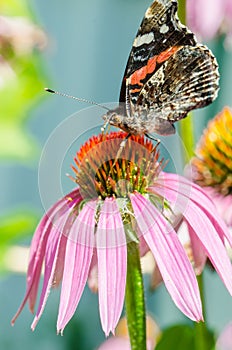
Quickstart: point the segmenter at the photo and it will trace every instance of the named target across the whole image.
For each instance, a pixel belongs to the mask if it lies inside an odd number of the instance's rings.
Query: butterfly
[[[186,117],[189,111],[209,105],[217,96],[219,88],[219,75],[217,62],[211,51],[205,46],[197,42],[194,34],[184,25],[180,21],[177,14],[177,0],[155,0],[147,10],[134,40],[125,71],[120,93],[119,105],[116,109],[108,111],[103,117],[106,125],[112,125],[126,131],[129,135],[155,133],[162,135],[169,135],[175,133],[174,122]]]

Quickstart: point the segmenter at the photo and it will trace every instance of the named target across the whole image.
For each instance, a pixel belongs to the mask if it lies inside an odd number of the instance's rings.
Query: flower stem
[[[195,338],[194,336],[195,342],[195,349],[200,350],[210,350],[211,348],[211,346],[208,341],[207,332],[207,327],[205,322],[200,322],[198,323],[194,323],[195,331]],[[205,320],[205,312],[204,293],[203,273],[202,275],[197,276],[198,283],[201,297],[202,302],[203,314]]]
[[[190,157],[192,157],[194,153],[193,151],[194,149],[194,133],[191,115],[191,113],[189,113],[187,117],[179,122],[179,131],[184,144],[187,152],[187,155],[185,152],[183,155],[185,159],[184,160],[185,163],[188,163]],[[179,0],[178,3],[178,13],[180,20],[182,24],[186,24],[186,0]]]
[[[179,0],[178,3],[178,15],[180,19],[180,20],[184,25],[186,21],[186,0]]]
[[[188,163],[189,159],[194,155],[194,131],[192,119],[192,113],[189,113],[187,117],[187,118],[184,119],[180,121],[179,126],[180,126],[179,131],[184,145],[187,152],[183,154],[185,163]]]
[[[144,290],[142,273],[141,269],[140,260],[139,248],[138,244],[134,242],[130,242],[127,246],[128,253],[127,266],[126,299],[125,297],[128,329],[130,338],[131,348],[133,350],[146,350],[146,320],[145,309]]]

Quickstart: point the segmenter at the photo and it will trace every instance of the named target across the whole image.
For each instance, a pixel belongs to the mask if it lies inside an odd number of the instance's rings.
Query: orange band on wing
[[[142,67],[134,72],[130,77],[130,79],[129,83],[132,85],[143,85],[141,82],[146,76],[154,71],[156,66],[157,56],[151,57],[148,61],[146,66]]]
[[[136,89],[132,89],[131,88],[130,93],[139,93],[141,90],[141,88],[134,88]]]
[[[165,61],[174,54],[182,47],[180,46],[175,46],[170,48],[169,48],[166,50],[162,52],[161,52],[157,58],[157,63],[159,63],[159,64]]]
[[[157,56],[157,55],[153,57],[148,60],[146,66],[142,67],[134,72],[129,78],[129,84],[132,86],[141,86],[141,88],[137,87],[130,91],[135,93],[140,91],[142,89],[143,85],[142,80],[143,80],[147,77],[146,76],[154,72],[156,67],[157,63],[160,64],[164,62],[181,48],[181,46],[173,46],[175,47],[171,47],[166,50],[162,52]]]

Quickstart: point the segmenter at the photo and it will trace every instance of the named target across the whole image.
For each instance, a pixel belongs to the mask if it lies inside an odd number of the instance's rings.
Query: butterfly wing
[[[210,50],[203,45],[198,45],[194,47],[188,46],[183,46],[167,60],[166,60],[161,68],[155,72],[145,84],[139,93],[136,104],[131,104],[131,113],[134,115],[143,115],[143,124],[146,125],[146,129],[155,132],[162,134],[168,134],[173,133],[173,123],[185,117],[189,111],[198,108],[203,107],[209,104],[216,98],[219,87],[219,77],[217,63]]]
[[[133,44],[123,79],[120,96],[120,102],[126,102],[124,114],[128,117],[129,129],[134,125],[141,132],[153,131],[163,134],[170,134],[174,132],[173,123],[178,120],[184,118],[190,110],[208,105],[217,97],[219,74],[216,60],[210,51],[204,46],[198,44],[193,33],[179,21],[177,14],[177,0],[155,0],[146,12]]]
[[[177,0],[155,0],[147,10],[140,26],[132,47],[125,71],[120,94],[120,102],[126,102],[126,95],[135,102],[139,92],[133,95],[132,91],[136,88],[141,89],[145,82],[150,78],[152,68],[150,64],[150,72],[148,68],[149,60],[161,54],[161,53],[166,52],[175,46],[186,45],[194,46],[196,43],[193,33],[189,31],[186,27],[181,24],[177,16]],[[157,64],[153,64],[153,74],[162,64],[162,62]]]

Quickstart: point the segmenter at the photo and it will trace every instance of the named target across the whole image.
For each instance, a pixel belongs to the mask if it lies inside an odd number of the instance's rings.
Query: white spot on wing
[[[153,32],[148,33],[143,35],[139,35],[139,36],[135,38],[133,45],[134,47],[138,47],[144,44],[149,44],[154,40],[154,36]]]
[[[165,24],[163,24],[160,28],[160,33],[164,34],[168,32],[169,31],[169,27]]]

